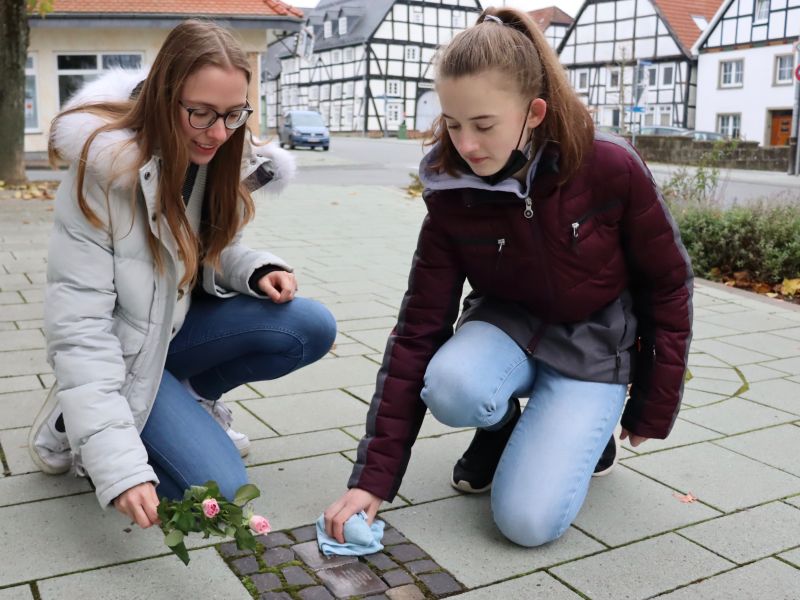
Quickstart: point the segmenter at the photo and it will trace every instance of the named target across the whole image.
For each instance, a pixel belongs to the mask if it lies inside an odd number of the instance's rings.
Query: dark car
[[[311,148],[320,147],[325,151],[329,150],[330,140],[330,133],[324,122],[321,114],[315,111],[293,110],[286,113],[279,128],[279,139],[281,147],[288,145],[292,150],[299,146],[303,146]]]

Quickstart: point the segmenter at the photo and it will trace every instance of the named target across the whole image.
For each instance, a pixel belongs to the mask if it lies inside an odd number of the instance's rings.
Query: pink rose
[[[271,527],[269,521],[265,517],[257,515],[253,515],[249,521],[249,526],[255,533],[260,534],[266,534],[271,531]]]
[[[212,498],[206,498],[202,503],[202,507],[204,515],[208,518],[213,518],[220,512],[220,508],[216,499]]]

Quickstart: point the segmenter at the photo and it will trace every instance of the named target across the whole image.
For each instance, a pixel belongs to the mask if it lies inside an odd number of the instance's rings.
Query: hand
[[[127,516],[133,521],[137,523],[141,528],[145,529],[160,523],[157,513],[157,508],[159,500],[155,491],[155,487],[150,481],[137,485],[127,490],[114,499],[113,504],[118,511]]]
[[[326,533],[341,543],[345,543],[343,531],[344,524],[352,515],[364,510],[367,515],[367,523],[371,525],[383,500],[368,491],[357,488],[351,488],[342,497],[327,508],[324,515]]]
[[[259,289],[271,299],[274,303],[284,303],[293,299],[298,288],[295,276],[293,273],[277,270],[279,271],[273,271],[263,276],[258,282]]]
[[[627,429],[623,428],[621,430],[620,439],[623,440],[627,438],[629,442],[632,447],[636,447],[642,443],[648,440],[649,438],[642,436],[637,435],[630,432]]]

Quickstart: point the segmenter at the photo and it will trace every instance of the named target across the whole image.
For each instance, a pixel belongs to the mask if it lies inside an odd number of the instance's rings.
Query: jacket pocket
[[[136,325],[131,318],[126,315],[123,311],[117,310],[113,316],[112,333],[119,339],[123,357],[129,357],[138,354],[142,349],[146,336],[146,330],[140,326]]]
[[[504,250],[507,245],[507,238],[498,234],[497,236],[462,236],[454,238],[460,254],[465,262],[465,269],[468,273],[476,267],[479,263],[482,268],[491,267],[492,271],[496,272],[500,269],[504,255]]]
[[[615,199],[598,207],[592,209],[571,222],[569,225],[569,233],[571,241],[571,247],[573,252],[580,253],[580,243],[590,236],[600,218],[600,216],[611,211],[618,206],[621,206],[621,199]]]

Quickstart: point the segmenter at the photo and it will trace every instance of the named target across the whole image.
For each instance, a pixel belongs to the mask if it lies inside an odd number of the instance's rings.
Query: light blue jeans
[[[491,503],[494,521],[502,533],[513,542],[528,547],[537,546],[556,539],[564,533],[577,515],[585,499],[593,470],[621,415],[626,393],[626,385],[583,381],[569,378],[526,354],[506,333],[490,323],[472,321],[464,324],[438,351],[428,365],[421,397],[435,418],[448,426],[492,428],[507,415],[510,397],[531,397],[505,448],[493,481]]]
[[[335,319],[323,304],[300,296],[284,304],[242,295],[222,300],[203,293],[195,295],[182,327],[169,346],[166,367],[150,414],[141,435],[152,466],[160,481],[156,489],[158,496],[179,499],[189,486],[202,484],[211,479],[215,480],[224,496],[231,500],[236,489],[247,482],[245,467],[237,450],[223,429],[200,405],[180,381],[188,378],[194,390],[204,398],[216,399],[229,390],[249,382],[275,379],[316,361],[328,352],[336,336]]]

